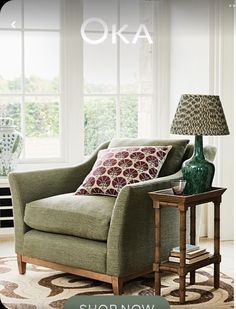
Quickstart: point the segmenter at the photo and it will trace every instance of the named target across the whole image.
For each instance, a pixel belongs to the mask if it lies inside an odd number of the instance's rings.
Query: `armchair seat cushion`
[[[112,197],[96,196],[76,196],[72,193],[59,195],[34,201],[26,205],[24,220],[27,225],[33,229],[41,231],[62,234],[71,235],[93,240],[106,241],[107,239],[113,207],[116,199]]]

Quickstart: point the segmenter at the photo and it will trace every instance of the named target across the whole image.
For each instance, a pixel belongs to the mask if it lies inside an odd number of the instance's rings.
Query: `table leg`
[[[160,271],[161,255],[160,253],[161,249],[161,207],[159,203],[157,204],[157,208],[155,208],[155,243],[155,265],[156,263],[155,272],[155,295],[161,295],[161,276]]]
[[[186,277],[185,266],[186,260],[185,262],[186,256],[186,210],[182,211],[180,211],[180,290],[180,302],[181,304],[185,303],[185,294],[186,290],[185,281]]]
[[[156,271],[155,274],[155,295],[161,295],[161,276],[160,271]]]
[[[193,245],[197,244],[196,243],[196,206],[192,206],[191,208],[190,206],[190,243]],[[195,283],[195,271],[191,271],[193,272],[190,272],[190,285],[196,284]]]
[[[220,202],[215,202],[214,205],[214,255],[217,260],[218,261],[214,263],[214,286],[216,289],[219,288],[220,278]]]
[[[195,283],[195,269],[194,271],[190,272],[190,285],[194,285]]]
[[[180,276],[179,278],[180,282],[179,280],[180,283],[179,284],[180,300],[180,304],[184,304],[185,302],[185,298],[186,288],[185,283],[186,277],[184,276]]]

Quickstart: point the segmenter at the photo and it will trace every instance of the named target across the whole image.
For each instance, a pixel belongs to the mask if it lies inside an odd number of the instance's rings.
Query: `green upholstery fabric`
[[[13,172],[8,175],[11,191],[13,204],[14,220],[15,244],[16,252],[20,255],[23,251],[24,234],[30,229],[24,222],[24,218],[25,206],[26,204],[36,200],[52,196],[67,193],[74,192],[90,171],[96,160],[98,151],[107,148],[108,143],[104,143],[92,154],[90,158],[83,163],[75,167],[61,168],[47,170],[27,172]]]
[[[30,227],[34,229],[47,232],[71,235],[94,240],[106,241],[107,237],[113,208],[115,201],[115,197],[75,195],[72,193],[59,195],[43,199],[37,200],[27,204],[26,205],[24,221]]]
[[[116,201],[109,231],[107,247],[107,273],[111,275],[121,276],[130,273],[138,272],[152,265],[154,256],[154,211],[152,205],[152,201],[148,194],[148,192],[169,188],[171,184],[171,180],[180,178],[181,172],[174,175],[154,179],[144,182],[125,186],[121,191]],[[178,244],[178,224],[179,220],[177,210],[172,209],[163,209],[162,215],[161,236],[161,245],[162,249],[161,254],[162,259],[166,259],[171,249]]]
[[[152,146],[162,146],[172,145],[172,148],[167,157],[162,167],[158,177],[161,177],[173,174],[175,173],[181,168],[183,159],[186,149],[187,145],[190,141],[186,139],[182,140],[176,140],[168,139],[162,140],[152,139],[130,138],[125,138],[123,139],[113,139],[110,143],[108,147],[111,148],[127,146]]]
[[[69,266],[76,267],[101,273],[106,273],[106,243],[97,241],[89,240],[77,237],[63,235],[44,232],[33,230],[27,232],[24,236],[24,245],[23,249],[24,255],[49,261]]]

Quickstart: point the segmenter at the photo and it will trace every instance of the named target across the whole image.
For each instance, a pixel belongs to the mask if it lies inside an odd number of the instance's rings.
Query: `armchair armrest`
[[[143,182],[131,184],[124,187],[119,194],[114,207],[109,231],[107,247],[107,273],[112,275],[119,276],[144,270],[147,266],[152,267],[154,250],[154,211],[152,205],[152,201],[148,194],[148,192],[169,188],[172,180],[182,178],[181,170],[175,174],[164,177],[158,178]],[[170,248],[176,245],[178,234],[178,225],[173,225],[173,221],[177,215],[176,209],[167,208],[162,213],[164,221],[162,233],[164,243],[162,249],[164,256],[169,253]]]
[[[89,159],[79,165],[71,167],[25,172],[13,172],[9,174],[9,180],[13,204],[15,233],[16,241],[16,252],[19,254],[23,244],[23,236],[29,229],[24,222],[24,217],[25,207],[27,203],[40,199],[56,195],[74,192],[83,181],[86,176],[90,171],[97,158],[98,151],[108,147],[108,142],[103,144],[98,148],[95,151]]]

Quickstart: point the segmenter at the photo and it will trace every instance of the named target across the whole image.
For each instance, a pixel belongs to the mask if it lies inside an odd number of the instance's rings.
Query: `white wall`
[[[218,149],[216,167],[215,185],[219,186],[227,187],[227,190],[223,197],[223,201],[221,209],[221,233],[222,239],[233,239],[234,223],[234,179],[233,175],[234,165],[234,71],[233,73],[234,65],[234,38],[233,34],[234,30],[234,8],[230,7],[233,1],[227,0],[223,1],[211,1],[213,8],[212,13],[216,16],[211,16],[211,28],[210,37],[211,41],[210,56],[210,93],[215,93],[220,95],[229,127],[231,135],[222,137],[216,137],[212,139]],[[208,226],[210,227],[208,231],[209,236],[213,237],[213,226],[209,224],[213,212],[211,211],[208,217]]]
[[[171,70],[170,113],[170,121],[172,121],[181,94],[190,93],[208,94],[209,86],[209,23],[208,19],[209,13],[209,6],[208,1],[204,0],[197,1],[193,0],[173,0],[171,3],[171,36],[170,40],[171,50]]]
[[[222,100],[223,106],[231,133],[230,136],[224,137],[204,138],[205,144],[213,144],[217,146],[217,152],[215,185],[228,187],[228,189],[224,196],[221,211],[221,239],[233,239],[233,207],[234,203],[233,196],[233,89],[233,39],[232,35],[233,27],[232,9],[229,8],[230,1],[200,0],[172,0],[170,9],[171,11],[171,32],[170,43],[171,47],[170,66],[170,124],[172,120],[181,94],[187,93],[200,94],[219,94]],[[202,233],[212,237],[213,235],[213,207],[203,209],[202,225]],[[214,21],[211,20],[213,15]]]

